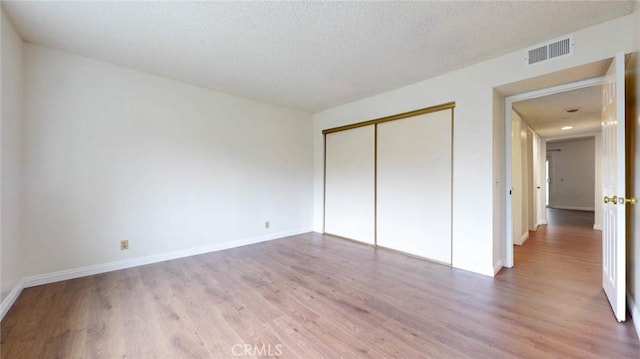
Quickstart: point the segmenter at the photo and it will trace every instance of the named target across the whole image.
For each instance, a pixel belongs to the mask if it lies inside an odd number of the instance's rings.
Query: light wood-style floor
[[[571,217],[565,225],[555,216],[556,224],[539,228],[522,247],[516,247],[514,269],[503,269],[495,279],[320,234],[306,234],[259,244],[26,289],[1,324],[1,353],[3,359],[18,358],[238,358],[260,353],[262,357],[303,358],[431,358],[574,357],[640,358],[640,343],[630,321],[620,324],[616,322],[600,286],[600,235]],[[247,352],[242,344],[250,344]]]

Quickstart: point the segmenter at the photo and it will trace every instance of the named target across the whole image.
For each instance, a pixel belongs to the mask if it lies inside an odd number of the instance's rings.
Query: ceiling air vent
[[[573,54],[574,43],[572,35],[563,38],[554,40],[543,44],[538,45],[528,50],[526,59],[527,65],[531,65],[556,58]]]

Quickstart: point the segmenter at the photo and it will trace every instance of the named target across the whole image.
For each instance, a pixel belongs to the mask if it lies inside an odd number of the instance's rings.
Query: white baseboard
[[[627,305],[632,318],[633,324],[635,328],[639,341],[640,339],[640,308],[637,307],[635,302],[634,302],[633,298],[629,292],[627,292]]]
[[[20,280],[13,288],[0,304],[0,321],[1,321],[15,302],[24,288],[24,281]]]
[[[501,270],[503,266],[503,262],[500,258],[496,263],[495,262],[493,268],[494,272],[494,276]]]
[[[594,224],[593,227],[594,230],[600,230],[601,232],[602,228],[602,225]]]
[[[588,207],[572,206],[552,205],[554,206],[549,206],[549,208],[556,209],[570,210],[583,211],[590,211],[592,212],[596,209],[593,207]]]
[[[262,236],[254,237],[228,242],[219,243],[182,250],[139,257],[116,261],[95,265],[30,276],[24,279],[24,288],[47,284],[60,281],[98,274],[113,271],[149,264],[180,258],[244,246],[261,242],[304,233],[311,232],[312,228],[304,228],[304,229],[285,231]]]
[[[529,231],[528,231],[522,235],[519,239],[519,241],[514,241],[514,244],[517,245],[523,245],[525,241],[529,238]]]
[[[474,263],[470,266],[469,263],[464,263],[461,265],[457,262],[452,262],[451,267],[461,270],[467,271],[476,274],[484,275],[488,277],[494,277],[493,270],[493,266],[489,263],[480,264],[478,263]]]

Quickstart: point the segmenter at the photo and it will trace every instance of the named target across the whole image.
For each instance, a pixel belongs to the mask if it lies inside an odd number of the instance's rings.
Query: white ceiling
[[[589,87],[513,103],[513,107],[522,117],[524,121],[542,137],[549,139],[565,137],[575,137],[580,135],[593,134],[601,131],[602,93],[599,85]],[[565,111],[571,108],[579,108],[579,112],[571,113]],[[564,126],[574,126],[571,130],[560,130]]]
[[[25,40],[195,84],[208,88],[291,108],[315,112],[400,87],[570,33],[579,29],[631,13],[634,1],[610,2],[254,2],[3,2],[2,6],[12,19]]]

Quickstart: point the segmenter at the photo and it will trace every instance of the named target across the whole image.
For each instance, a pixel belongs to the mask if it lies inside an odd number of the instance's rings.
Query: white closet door
[[[374,212],[375,208],[374,175],[374,125],[326,134],[325,201],[325,232],[374,245],[374,233],[375,223]]]
[[[377,245],[389,248],[445,263],[451,263],[452,155],[452,110],[436,112],[379,124],[377,131]]]

